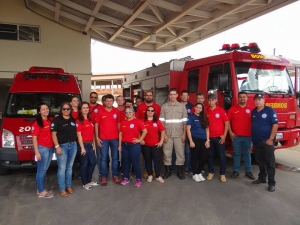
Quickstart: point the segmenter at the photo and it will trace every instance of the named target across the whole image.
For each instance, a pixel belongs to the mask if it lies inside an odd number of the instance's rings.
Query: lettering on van
[[[274,108],[287,108],[287,103],[266,103],[266,107],[267,106]]]
[[[24,127],[19,127],[19,132],[23,132],[26,131],[27,132],[31,130],[31,126],[28,126]]]
[[[255,59],[267,59],[272,60],[281,61],[281,59],[275,56],[264,55],[260,54],[251,54],[251,57]]]

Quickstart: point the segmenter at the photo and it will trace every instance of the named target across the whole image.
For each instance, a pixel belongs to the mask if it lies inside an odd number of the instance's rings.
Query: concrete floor
[[[134,179],[126,186],[117,185],[109,182],[107,187],[95,187],[90,191],[84,190],[81,185],[81,180],[77,178],[72,182],[75,193],[67,198],[63,198],[59,196],[56,173],[56,168],[50,168],[46,182],[46,187],[54,191],[55,197],[51,199],[39,199],[36,194],[35,171],[29,170],[15,171],[10,175],[0,177],[0,224],[10,225],[27,224],[70,224],[79,225],[84,224],[88,225],[99,224],[132,224],[136,225],[165,224],[175,225],[190,224],[228,225],[245,224],[300,225],[300,173],[279,170],[276,171],[276,191],[272,193],[268,192],[266,184],[252,185],[250,180],[244,176],[243,168],[240,172],[240,177],[233,179],[229,178],[232,168],[232,159],[227,159],[227,183],[221,183],[217,176],[211,181],[196,183],[188,175],[184,181],[179,180],[174,174],[163,184],[156,182],[148,183],[144,180],[142,187],[134,188]],[[258,169],[257,165],[253,165],[253,172],[257,177]],[[95,168],[94,179],[98,179],[97,170]],[[78,174],[78,167],[74,172]]]

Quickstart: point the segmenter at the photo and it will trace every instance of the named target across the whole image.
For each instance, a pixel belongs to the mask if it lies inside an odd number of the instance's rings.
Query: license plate
[[[283,139],[283,133],[276,133],[276,139]]]
[[[54,152],[52,159],[53,160],[57,160],[56,154]],[[35,157],[35,161],[37,161],[36,155]]]

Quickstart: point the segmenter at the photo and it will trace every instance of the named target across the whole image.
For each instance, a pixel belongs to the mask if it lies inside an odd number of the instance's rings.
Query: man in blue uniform
[[[259,166],[260,171],[258,175],[258,179],[252,182],[254,184],[266,183],[266,178],[268,174],[268,191],[272,192],[275,191],[275,166],[274,143],[278,126],[278,121],[276,113],[273,108],[264,105],[265,102],[263,94],[256,94],[254,98],[256,108],[253,109],[251,114],[252,128],[252,139],[254,150],[255,158]]]

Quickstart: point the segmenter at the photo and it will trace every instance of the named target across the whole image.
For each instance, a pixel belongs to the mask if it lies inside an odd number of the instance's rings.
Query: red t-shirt
[[[43,128],[40,127],[37,123],[37,121],[34,122],[32,126],[32,134],[33,136],[37,136],[37,140],[38,144],[44,147],[51,148],[55,147],[54,146],[54,144],[52,140],[51,127],[51,121],[49,120],[43,120]]]
[[[143,130],[145,129],[145,127],[142,121],[135,118],[129,121],[127,120],[123,120],[120,125],[120,132],[122,132],[122,142],[128,142],[133,143],[133,139],[135,139],[139,137],[139,133]]]
[[[231,124],[231,128],[234,134],[238,136],[251,136],[251,112],[253,108],[247,105],[244,107],[243,108],[238,105],[235,105],[230,108],[228,112],[228,118]]]
[[[125,113],[125,109],[121,110],[117,110],[119,111],[120,121],[121,122],[126,119]]]
[[[135,115],[137,119],[144,120],[144,114],[148,106],[148,105],[145,104],[147,103],[142,103],[142,104],[138,106],[137,111]],[[161,110],[161,107],[157,104],[156,103],[152,103],[152,105],[155,110],[155,111],[157,118],[159,118]]]
[[[94,106],[91,106],[90,104],[90,111],[89,109],[90,115],[90,117],[93,124],[95,124],[96,116],[97,118],[97,113],[104,108],[102,105],[98,104]]]
[[[229,120],[226,114],[224,109],[218,106],[215,106],[217,107],[213,110],[211,110],[208,106],[206,110],[208,119],[209,119],[209,131],[210,137],[218,137],[224,134],[225,125],[224,123]]]
[[[100,139],[107,140],[117,139],[118,137],[118,122],[119,124],[121,119],[120,116],[120,111],[117,109],[113,107],[111,110],[111,111],[106,110],[104,107],[104,109],[99,111],[95,122],[99,124],[99,133]]]
[[[83,124],[78,120],[76,120],[76,124],[77,132],[81,132],[82,140],[88,142],[93,141],[94,139],[94,124],[90,121],[86,119],[84,119]]]
[[[161,132],[165,130],[163,125],[161,121],[159,120],[158,119],[156,123],[153,123],[153,120],[148,120],[143,122],[145,127],[147,130],[148,131],[144,139],[145,143],[145,145],[150,146],[155,146],[159,141],[159,132]]]
[[[74,112],[76,111],[72,111],[72,114],[71,114],[74,119],[76,120],[78,117],[78,111]]]

